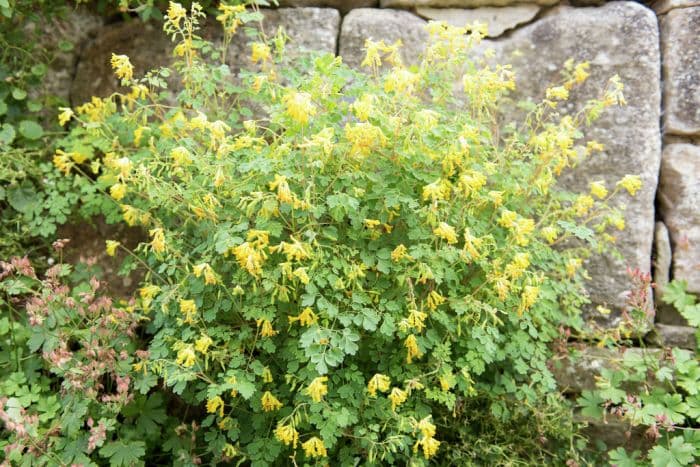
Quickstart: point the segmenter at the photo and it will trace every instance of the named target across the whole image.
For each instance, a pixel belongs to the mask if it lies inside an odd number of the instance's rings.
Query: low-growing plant
[[[239,26],[260,16],[240,6],[221,5],[217,18],[225,30],[218,46],[196,35],[203,12],[195,2],[189,10],[171,2],[163,27],[176,43],[174,70],[157,70],[138,79],[127,56],[111,55],[112,66],[127,91],[62,112],[61,119],[75,124],[60,144],[53,161],[82,194],[83,211],[147,229],[151,241],[139,245],[125,269],[143,267],[146,275],[133,309],[149,317],[147,357],[135,363],[141,395],[171,390],[188,409],[181,419],[193,424],[190,445],[171,448],[180,463],[235,461],[254,465],[396,463],[412,465],[519,462],[562,462],[578,458],[574,427],[548,366],[549,344],[559,336],[559,325],[580,325],[583,261],[590,249],[613,241],[608,228],[624,228],[623,216],[609,201],[620,192],[636,193],[640,179],[629,174],[614,187],[592,180],[589,193],[571,194],[555,184],[559,174],[603,147],[593,140],[583,145],[579,128],[594,121],[605,107],[623,103],[621,82],[614,77],[600,99],[588,102],[576,115],[560,115],[557,105],[588,76],[588,64],[566,62],[562,84],[549,88],[524,125],[497,132],[500,97],[514,89],[514,73],[506,66],[491,67],[468,54],[486,34],[483,28],[429,23],[430,40],[420,62],[410,67],[402,62],[400,44],[367,41],[363,72],[346,67],[339,56],[319,55],[290,61],[285,54],[285,34],[252,33],[250,68],[235,76],[220,58]],[[171,72],[180,77],[181,89],[173,100],[162,90]],[[110,255],[123,246],[109,239],[105,247]]]
[[[595,418],[617,417],[629,425],[629,431],[641,427],[650,448],[645,451],[637,450],[630,452],[621,446],[608,452],[610,463],[619,467],[652,465],[656,467],[697,465],[700,453],[700,363],[697,359],[697,345],[694,352],[678,348],[656,349],[625,353],[620,365],[602,370],[595,391],[584,391],[579,401],[584,416]],[[694,297],[686,292],[687,284],[683,281],[674,281],[664,288],[662,300],[673,305],[696,331],[696,340],[700,335],[700,306]]]

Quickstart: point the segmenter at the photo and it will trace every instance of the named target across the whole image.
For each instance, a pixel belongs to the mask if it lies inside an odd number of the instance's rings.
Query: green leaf
[[[618,448],[609,452],[608,455],[610,459],[610,464],[619,467],[637,467],[639,464],[638,460],[640,453],[639,451],[635,451],[630,455],[626,452],[624,448],[618,446]]]
[[[13,88],[12,93],[12,97],[16,100],[20,101],[25,99],[27,96],[27,92],[24,90],[20,88]]]
[[[14,127],[10,124],[6,123],[0,127],[0,145],[9,145],[14,141],[16,134]]]
[[[43,136],[43,129],[40,125],[33,121],[29,120],[24,120],[20,122],[19,129],[20,134],[26,138],[30,140],[37,140]]]
[[[596,392],[588,390],[584,390],[577,402],[582,409],[581,413],[585,416],[597,419],[603,417],[603,403],[606,401]]]
[[[144,465],[144,462],[140,460],[145,454],[145,443],[141,441],[131,441],[127,443],[123,441],[116,441],[105,444],[99,451],[101,456],[108,458],[111,466],[116,467],[122,466],[129,467],[137,465]]]
[[[32,210],[40,199],[33,184],[31,182],[25,181],[21,185],[12,187],[7,190],[7,198],[8,202],[12,208],[20,212],[26,213]]]
[[[660,444],[654,447],[648,455],[654,467],[682,467],[690,464],[693,460],[693,454],[695,450],[691,444],[685,443],[683,437],[677,436],[672,439],[668,450]]]

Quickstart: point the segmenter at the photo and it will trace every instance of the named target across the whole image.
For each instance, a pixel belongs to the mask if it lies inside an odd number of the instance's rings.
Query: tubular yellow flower
[[[558,230],[556,227],[552,226],[543,227],[540,231],[541,236],[550,244],[551,244],[557,239],[558,235]]]
[[[594,204],[594,200],[591,196],[587,195],[579,195],[576,199],[573,205],[573,209],[575,210],[577,216],[581,217],[586,215]]]
[[[589,75],[588,70],[590,65],[588,61],[582,62],[576,65],[574,70],[573,77],[576,83],[581,84],[587,79]]]
[[[149,284],[139,289],[139,294],[142,299],[153,299],[158,292],[160,292],[160,287],[157,286],[152,284]]]
[[[478,249],[482,246],[483,240],[474,236],[469,228],[465,228],[464,237],[465,242],[464,246],[464,250],[468,252],[472,259],[478,259],[482,256]]]
[[[567,100],[569,96],[568,90],[563,86],[559,86],[555,87],[546,89],[546,98],[552,100]]]
[[[294,317],[288,317],[289,323],[292,324],[298,321],[303,326],[310,326],[316,323],[318,319],[316,315],[310,307],[306,307],[298,316]]]
[[[457,240],[457,235],[455,229],[448,224],[444,222],[440,222],[437,228],[434,229],[433,232],[437,237],[443,239],[449,243],[447,244],[452,244],[457,243],[458,239]]]
[[[233,248],[233,252],[235,257],[238,262],[240,267],[244,269],[249,273],[256,278],[260,277],[262,273],[262,266],[264,261],[267,257],[264,252],[256,248],[248,242],[244,242],[244,243]]]
[[[195,341],[195,347],[194,345],[195,350],[205,355],[208,353],[209,347],[213,344],[213,340],[207,335],[203,335]]]
[[[209,264],[205,263],[201,263],[194,266],[193,269],[193,274],[197,277],[204,275],[205,284],[210,285],[215,285],[218,281],[215,273]]]
[[[298,442],[299,435],[297,431],[293,426],[289,425],[285,425],[279,424],[274,432],[275,436],[279,441],[288,446],[292,445],[295,450]]]
[[[382,374],[375,374],[368,383],[367,388],[369,393],[371,397],[376,397],[377,391],[386,392],[388,391],[390,387],[391,381],[389,377]]]
[[[270,391],[266,391],[261,397],[261,401],[262,407],[265,412],[269,412],[279,410],[283,405]]]
[[[429,438],[434,437],[436,433],[436,429],[435,425],[431,423],[431,417],[429,416],[420,420],[419,422],[415,423],[414,427],[420,430],[422,434],[425,438]]]
[[[271,371],[269,367],[265,367],[263,370],[262,377],[264,383],[272,383],[273,381],[273,377]]]
[[[223,448],[222,453],[225,457],[231,458],[237,455],[238,452],[236,448],[232,444],[228,443],[226,443]]]
[[[525,286],[524,290],[521,296],[521,302],[518,311],[518,315],[522,315],[524,311],[530,309],[535,303],[539,295],[539,287],[533,286]]]
[[[186,17],[186,11],[184,7],[179,3],[170,1],[167,13],[168,18],[174,26],[178,27],[181,20]]]
[[[361,121],[367,121],[371,115],[374,110],[373,103],[375,99],[375,96],[371,94],[364,94],[352,103],[350,107],[356,117]]]
[[[409,315],[405,322],[404,327],[409,328],[415,329],[419,334],[425,327],[424,321],[427,317],[427,314],[423,312],[416,309],[409,310]],[[399,324],[402,325],[403,321]]]
[[[415,443],[414,448],[414,452],[416,452],[418,447],[422,448],[425,459],[428,459],[436,454],[438,450],[441,442],[432,437],[425,437]]]
[[[378,220],[374,219],[364,219],[363,223],[365,227],[369,229],[373,229],[380,225],[382,223]]]
[[[626,175],[616,184],[627,190],[630,195],[634,196],[638,190],[642,187],[642,181],[638,175]]]
[[[448,180],[439,179],[434,182],[430,184],[423,187],[422,196],[423,200],[427,200],[429,199],[432,201],[441,200],[445,200],[449,199],[451,192],[451,186]]]
[[[319,402],[324,398],[322,397],[328,393],[328,389],[326,383],[328,379],[327,375],[314,378],[305,391],[305,394],[311,397],[314,402]]]
[[[309,284],[310,280],[310,279],[307,273],[307,268],[298,268],[293,271],[293,276],[297,278],[303,284]]]
[[[208,413],[215,413],[218,411],[220,417],[223,417],[224,413],[224,409],[225,405],[223,400],[219,395],[207,400],[206,408]]]
[[[312,258],[311,251],[308,244],[301,242],[290,236],[293,243],[281,242],[277,247],[271,247],[271,251],[275,252],[281,250],[286,256],[288,261],[300,261]]]
[[[397,407],[404,403],[407,399],[407,393],[399,388],[394,387],[388,397],[392,404],[392,411],[395,411]]]
[[[311,437],[307,442],[302,443],[302,447],[306,456],[309,457],[327,457],[327,451],[322,440],[317,437]]]
[[[426,302],[426,306],[427,306],[429,310],[434,311],[439,306],[445,302],[445,298],[438,291],[432,290],[428,295]]]
[[[488,193],[488,197],[490,198],[493,203],[495,207],[499,207],[502,205],[503,201],[503,192],[501,191],[489,191]]]
[[[295,121],[303,125],[307,124],[310,117],[316,114],[316,106],[312,103],[312,99],[310,94],[303,92],[293,92],[284,96],[283,101],[286,107],[286,113]]]
[[[502,212],[501,216],[497,222],[502,226],[508,228],[512,228],[517,218],[517,213],[506,209],[505,208]]]
[[[125,184],[121,183],[117,183],[110,187],[110,194],[112,198],[118,201],[122,199],[123,199],[126,194],[127,190],[127,186]]]
[[[194,351],[191,345],[186,345],[178,351],[176,360],[176,364],[181,365],[186,368],[190,368],[190,367],[194,366],[196,360],[196,356]]]
[[[188,165],[192,163],[191,154],[185,147],[179,146],[174,148],[170,152],[170,154],[173,159],[174,163],[178,166],[184,166]]]
[[[459,185],[465,197],[468,197],[475,193],[479,190],[485,185],[487,180],[485,175],[480,172],[472,170],[469,170],[462,174],[459,179]]]
[[[534,231],[535,224],[534,219],[522,218],[513,223],[513,231],[516,243],[521,246],[526,246],[529,242],[529,238],[530,234]]]
[[[59,149],[53,157],[53,162],[57,169],[66,175],[68,175],[73,165],[70,155]]]
[[[277,190],[277,199],[282,203],[287,203],[291,204],[294,202],[295,196],[291,191],[286,178],[287,177],[275,174],[273,182],[269,182],[269,190]]]
[[[255,321],[257,325],[261,330],[261,337],[272,337],[278,334],[278,331],[274,330],[271,321],[267,319],[259,319]]]
[[[165,251],[165,241],[164,232],[162,228],[150,229],[149,234],[152,238],[150,243],[153,251],[157,253],[161,253]]]
[[[112,240],[107,240],[106,243],[106,254],[111,257],[115,256],[116,252],[116,250],[120,244],[120,242]]]
[[[581,266],[583,261],[579,258],[572,258],[567,262],[566,267],[567,276],[570,278],[573,278],[576,272]]]
[[[133,67],[130,61],[128,56],[124,55],[117,55],[113,53],[111,57],[111,65],[117,77],[124,80],[129,80],[133,79]]]
[[[257,42],[252,44],[251,49],[251,60],[253,63],[264,62],[268,60],[271,56],[271,52],[270,48],[266,43]]]
[[[401,261],[404,258],[408,257],[407,250],[407,248],[402,244],[400,244],[392,251],[391,256],[392,261],[397,262]]]
[[[73,109],[64,107],[59,107],[60,112],[58,116],[58,119],[60,126],[64,126],[74,115]]]
[[[113,161],[113,167],[118,170],[119,170],[119,174],[122,179],[126,179],[130,174],[132,170],[133,166],[131,160],[127,157],[123,157]]]
[[[407,363],[411,364],[414,358],[421,358],[422,354],[419,349],[415,335],[411,334],[405,339],[404,345],[407,350],[407,355],[406,359]]]

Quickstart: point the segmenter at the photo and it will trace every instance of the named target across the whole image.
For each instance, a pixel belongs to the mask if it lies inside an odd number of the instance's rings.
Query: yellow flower
[[[207,355],[209,347],[213,344],[213,340],[207,335],[203,335],[195,341],[195,347],[194,345],[195,350],[201,353]]]
[[[215,273],[209,264],[205,263],[201,263],[193,267],[193,272],[196,277],[200,277],[203,273],[205,281],[205,284],[210,285],[215,285],[218,281]]]
[[[131,80],[133,77],[133,67],[130,61],[128,56],[124,55],[117,55],[112,52],[111,61],[111,65],[117,77],[124,80]]]
[[[310,117],[316,114],[317,109],[312,102],[312,99],[310,94],[303,92],[292,92],[284,96],[283,101],[285,104],[287,114],[295,121],[303,125],[307,124]]]
[[[454,244],[458,241],[456,232],[454,228],[444,222],[440,222],[437,228],[434,229],[433,232],[437,237],[446,240],[450,244]]]
[[[361,64],[362,67],[369,67],[376,70],[377,68],[381,66],[381,59],[380,52],[385,46],[383,41],[375,42],[370,39],[365,39],[364,49],[366,50],[366,54],[364,59]]]
[[[501,191],[489,191],[488,193],[488,197],[490,198],[493,203],[495,207],[499,207],[502,205],[503,201],[503,192]]]
[[[468,197],[475,193],[485,185],[487,180],[485,175],[477,171],[471,170],[461,174],[459,180],[459,184],[465,196]]]
[[[434,182],[423,187],[422,194],[423,201],[429,199],[432,201],[441,200],[445,200],[449,199],[451,192],[451,187],[449,181],[441,179],[439,179]]]
[[[317,317],[311,308],[307,307],[296,317],[291,317],[293,316],[288,317],[289,323],[291,324],[297,321],[303,326],[311,326],[317,322]]]
[[[374,219],[364,219],[363,223],[365,227],[369,229],[373,229],[380,225],[382,223],[378,220]]]
[[[521,295],[521,302],[519,306],[518,315],[522,315],[523,311],[530,309],[532,305],[536,302],[539,294],[539,287],[533,286],[525,286],[524,290]]]
[[[123,180],[127,178],[131,172],[133,165],[131,161],[128,157],[123,157],[113,161],[112,166],[117,169],[120,171],[120,176]]]
[[[595,196],[600,199],[602,199],[606,197],[608,193],[607,189],[604,181],[594,181],[596,182],[591,182],[590,187],[591,194]]]
[[[502,226],[508,228],[512,228],[517,218],[517,213],[506,209],[504,209],[498,222]]]
[[[195,364],[196,356],[194,351],[191,345],[186,345],[179,350],[177,356],[176,360],[176,364],[181,365],[187,368],[191,367]]]
[[[434,437],[436,433],[436,429],[435,425],[431,423],[431,417],[427,416],[418,422],[413,421],[413,426],[421,431],[422,435],[426,438]]]
[[[353,102],[350,107],[356,117],[361,121],[367,121],[374,110],[373,103],[375,99],[375,96],[370,94],[364,94]]]
[[[261,401],[262,407],[265,412],[275,411],[280,409],[283,405],[270,391],[266,391],[261,397]]]
[[[439,383],[442,390],[443,391],[449,391],[454,385],[456,381],[454,375],[450,372],[451,373],[446,373],[442,374],[439,378]]]
[[[322,440],[317,437],[313,437],[301,444],[307,457],[327,457],[327,453],[326,449]]]
[[[225,176],[221,167],[219,167],[216,172],[213,183],[216,188],[220,187],[226,180],[226,176]]]
[[[617,184],[627,190],[630,195],[634,196],[638,190],[642,187],[642,182],[639,176],[635,175],[625,175]]]
[[[53,162],[57,169],[66,175],[68,175],[73,165],[70,155],[59,149],[53,157]]]
[[[608,222],[619,230],[624,230],[625,228],[625,221],[623,217],[618,213],[617,213],[609,215],[608,218]]]
[[[350,144],[351,142],[350,156],[365,158],[374,150],[385,146],[387,142],[387,138],[380,128],[368,122],[361,122],[359,123],[346,125],[344,131],[345,137]]]
[[[186,17],[186,11],[184,7],[179,3],[170,1],[167,13],[168,18],[172,24],[178,27],[181,20]]]
[[[506,266],[505,270],[505,274],[511,277],[512,279],[516,279],[523,275],[530,264],[530,257],[528,253],[517,253],[514,257],[512,262]]]
[[[115,256],[117,247],[120,245],[120,242],[112,240],[107,240],[106,243],[106,254],[109,256]]]
[[[552,226],[543,227],[540,231],[541,236],[549,243],[551,244],[555,241],[558,236],[558,230],[556,227]]]
[[[412,94],[416,85],[420,80],[420,76],[416,73],[414,73],[404,68],[394,68],[385,76],[384,87],[385,92],[395,92],[401,95]]]
[[[434,311],[439,306],[445,302],[445,298],[438,292],[433,289],[428,295],[426,304],[429,310]]]
[[[70,108],[63,107],[59,107],[60,112],[58,116],[59,123],[62,127],[63,126],[74,116],[74,111]]]
[[[140,216],[139,211],[135,208],[133,206],[121,204],[120,206],[123,212],[123,217],[126,223],[130,226],[134,226],[139,222]]]
[[[259,278],[262,273],[262,266],[264,261],[267,257],[264,252],[256,248],[248,242],[244,242],[244,243],[233,248],[233,253],[240,266],[253,276]]]
[[[392,251],[391,256],[392,261],[397,262],[401,261],[403,258],[410,257],[407,253],[407,248],[402,244],[400,244]]]
[[[192,163],[191,154],[185,147],[179,146],[174,148],[170,152],[171,156],[176,165],[180,166],[184,166],[188,165]]]
[[[269,182],[269,190],[277,190],[277,199],[282,203],[287,203],[291,204],[294,202],[295,196],[291,191],[286,178],[287,177],[275,174],[273,182]]]
[[[265,367],[263,370],[262,377],[264,383],[272,383],[273,381],[273,377],[271,371],[269,367]]]
[[[216,396],[207,400],[206,408],[208,413],[215,413],[218,411],[220,417],[223,417],[224,413],[224,409],[225,405],[224,402],[220,396]]]
[[[188,299],[190,300],[180,299],[179,304],[180,311],[185,317],[185,323],[194,323],[193,317],[197,310],[197,308],[194,300]]]
[[[164,233],[162,228],[150,229],[149,234],[152,238],[150,243],[152,247],[154,252],[161,253],[165,251],[165,240]]]
[[[423,452],[425,459],[428,459],[436,454],[438,450],[441,442],[432,437],[425,437],[415,443],[414,448],[414,452],[416,452],[418,447],[422,447]]]
[[[409,310],[409,315],[407,319],[401,321],[399,325],[403,330],[410,328],[414,329],[418,332],[422,332],[425,327],[424,321],[427,317],[427,314],[423,312],[416,309]]]
[[[160,287],[157,286],[152,284],[139,288],[139,294],[142,299],[153,299],[156,294],[160,291]]]
[[[600,152],[604,150],[605,146],[602,144],[596,141],[593,140],[588,142],[586,147],[589,152],[597,151]]]
[[[299,435],[297,431],[293,426],[289,425],[285,425],[279,424],[274,431],[275,436],[279,441],[288,446],[292,445],[295,450],[298,442]]]
[[[588,78],[589,74],[588,72],[589,66],[589,62],[582,62],[577,64],[574,70],[574,74],[573,75],[575,82],[579,84],[584,82]]]
[[[255,321],[257,325],[261,330],[261,337],[272,337],[278,334],[278,331],[274,330],[271,322],[267,319],[259,319]]]
[[[310,280],[310,279],[307,273],[307,268],[298,268],[294,270],[293,275],[295,277],[303,284],[309,284]]]
[[[314,378],[305,391],[305,394],[311,397],[314,402],[319,402],[324,398],[322,397],[328,393],[328,389],[326,383],[328,379],[327,375]]]
[[[556,87],[550,88],[546,90],[546,98],[552,100],[565,100],[569,98],[569,93],[565,86],[558,86]]]
[[[514,222],[512,226],[516,242],[518,245],[523,246],[527,245],[529,242],[529,235],[534,231],[535,223],[533,219],[522,218]]]
[[[472,234],[469,228],[466,228],[464,234],[464,241],[465,239],[464,250],[470,254],[472,259],[477,259],[481,257],[481,254],[478,249],[482,246],[483,240],[472,235]]]
[[[288,261],[300,261],[311,258],[311,251],[308,244],[301,242],[290,236],[294,243],[281,242],[278,246],[270,248],[274,252],[280,250],[285,254]]]
[[[369,381],[367,386],[370,396],[375,397],[377,392],[377,391],[386,392],[388,391],[390,387],[391,381],[389,377],[382,374],[375,374]]]
[[[392,411],[395,411],[395,409],[406,401],[408,396],[406,392],[400,389],[395,387],[388,396],[392,404]]]
[[[582,260],[579,258],[572,258],[567,262],[566,267],[567,276],[570,278],[573,278],[575,274],[578,269],[582,264]]]
[[[587,195],[579,195],[576,199],[574,203],[573,208],[576,212],[576,216],[584,216],[588,213],[590,209],[594,204],[594,200],[591,196]]]
[[[415,335],[411,334],[405,339],[404,345],[407,350],[407,355],[406,359],[409,364],[413,362],[413,358],[421,358],[422,354],[419,349]]]
[[[237,455],[237,450],[232,444],[228,443],[226,443],[223,448],[222,453],[225,457],[231,458]]]
[[[271,52],[270,48],[266,43],[257,42],[252,44],[251,49],[252,50],[251,55],[251,60],[253,63],[264,62],[270,58]]]
[[[121,183],[116,183],[110,187],[110,194],[112,198],[118,201],[122,199],[123,199],[126,194],[127,190],[127,186],[125,184]]]

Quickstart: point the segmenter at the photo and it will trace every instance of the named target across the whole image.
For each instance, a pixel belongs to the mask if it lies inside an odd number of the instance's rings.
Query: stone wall
[[[645,185],[636,197],[626,202],[627,228],[617,239],[624,261],[599,256],[587,264],[592,280],[588,288],[593,302],[615,310],[609,317],[596,316],[605,327],[617,325],[631,283],[626,272],[628,267],[654,273],[657,297],[671,278],[687,279],[690,291],[700,294],[700,92],[700,0],[660,0],[650,5],[628,1],[577,0],[565,5],[557,0],[524,0],[519,3],[501,0],[284,0],[280,9],[265,11],[269,29],[284,26],[294,46],[341,54],[346,63],[358,67],[364,55],[362,47],[366,38],[403,41],[403,58],[410,63],[420,55],[426,36],[423,26],[431,18],[459,25],[475,21],[489,22],[489,37],[484,46],[495,49],[498,62],[512,63],[517,75],[517,98],[541,99],[545,84],[556,81],[562,65],[568,58],[591,63],[591,80],[574,93],[565,111],[576,111],[585,101],[598,95],[608,78],[617,73],[625,85],[626,106],[608,111],[586,135],[605,144],[606,150],[570,174],[563,182],[573,190],[586,190],[588,180],[606,180],[609,186],[626,174],[640,174]],[[158,27],[135,21],[105,25],[101,19],[76,11],[63,27],[80,43],[71,57],[65,57],[57,64],[55,88],[75,106],[95,95],[107,95],[118,88],[109,66],[110,52],[129,54],[138,72],[169,63],[169,43]],[[674,311],[659,306],[653,343],[694,347],[693,332]],[[246,46],[242,39],[231,46],[229,63],[245,63]],[[214,32],[204,32],[215,40]]]

